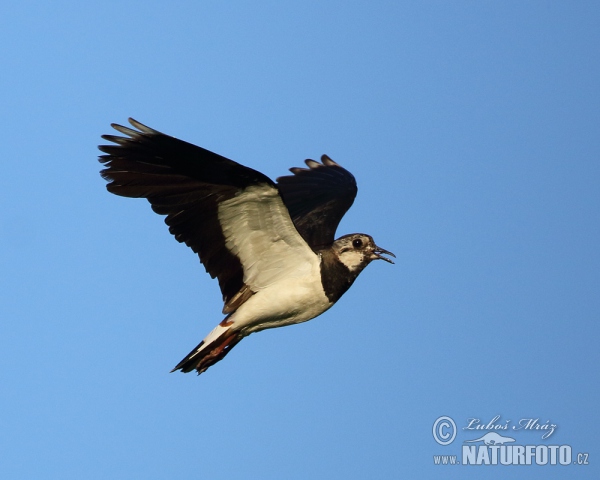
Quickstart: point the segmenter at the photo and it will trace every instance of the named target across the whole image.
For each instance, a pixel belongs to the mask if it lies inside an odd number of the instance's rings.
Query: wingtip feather
[[[337,162],[333,161],[328,155],[324,154],[321,157],[321,161],[323,165],[330,166],[340,166]]]
[[[149,127],[132,118],[130,116],[128,120],[130,124],[136,128],[141,132],[149,134],[156,134],[161,133]]]

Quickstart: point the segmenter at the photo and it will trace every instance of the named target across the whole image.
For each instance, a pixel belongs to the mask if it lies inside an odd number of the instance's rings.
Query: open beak
[[[377,246],[376,246],[375,250],[372,253],[372,259],[379,259],[383,260],[392,264],[394,264],[394,262],[390,259],[383,256],[382,255],[382,254],[386,254],[396,258],[396,256],[391,252]]]

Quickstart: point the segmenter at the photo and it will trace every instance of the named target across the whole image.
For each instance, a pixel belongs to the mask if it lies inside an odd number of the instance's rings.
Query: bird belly
[[[269,328],[273,328],[305,322],[321,314],[332,306],[323,289],[320,280],[315,282],[315,278],[308,277],[301,279],[288,279],[284,281],[280,281],[258,292],[242,305],[230,318],[233,322],[236,329],[240,329],[245,335]]]

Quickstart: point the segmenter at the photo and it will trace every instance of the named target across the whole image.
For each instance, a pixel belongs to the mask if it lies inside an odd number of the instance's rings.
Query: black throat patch
[[[338,301],[344,293],[348,290],[362,270],[360,267],[354,271],[350,271],[347,266],[342,263],[331,249],[320,250],[322,260],[320,268],[322,285],[325,293],[329,300],[332,304]]]

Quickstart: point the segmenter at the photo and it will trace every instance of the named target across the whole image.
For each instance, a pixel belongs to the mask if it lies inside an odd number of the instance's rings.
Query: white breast
[[[279,281],[271,286],[256,293],[229,318],[247,334],[265,329],[289,325],[307,321],[319,315],[332,306],[321,285],[320,271],[318,267],[311,271],[311,274],[302,278],[289,278]]]

